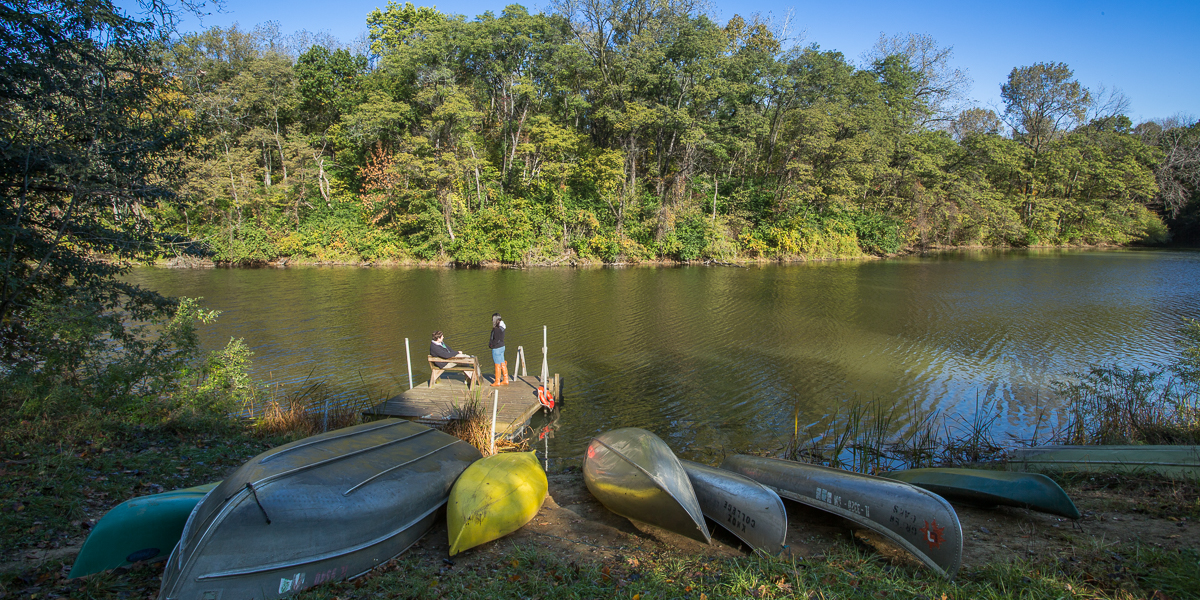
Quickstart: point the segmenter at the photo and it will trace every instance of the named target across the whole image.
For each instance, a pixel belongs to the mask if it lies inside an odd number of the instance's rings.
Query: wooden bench
[[[467,373],[473,373],[472,377],[468,377],[467,385],[468,389],[472,389],[475,384],[481,381],[481,377],[477,357],[472,356],[448,358],[443,358],[430,355],[427,357],[431,370],[431,374],[429,382],[431,389],[435,382],[444,372],[451,371],[457,371]],[[437,367],[434,363],[445,363],[446,367]]]

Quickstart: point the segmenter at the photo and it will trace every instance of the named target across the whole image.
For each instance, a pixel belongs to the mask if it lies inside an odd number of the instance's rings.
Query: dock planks
[[[365,411],[363,416],[389,416],[409,419],[428,424],[440,424],[448,420],[453,406],[461,406],[473,397],[478,398],[485,413],[490,419],[494,394],[498,390],[500,394],[497,410],[496,431],[498,436],[511,436],[518,433],[535,413],[542,408],[537,398],[536,390],[540,383],[537,377],[526,376],[513,378],[508,386],[490,387],[491,379],[485,376],[483,384],[473,391],[467,390],[465,376],[460,373],[446,373],[440,377],[432,388],[426,381]]]

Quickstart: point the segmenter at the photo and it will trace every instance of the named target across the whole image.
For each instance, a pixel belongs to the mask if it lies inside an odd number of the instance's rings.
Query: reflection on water
[[[490,315],[497,310],[506,317],[509,365],[523,345],[534,375],[541,363],[542,325],[548,328],[549,365],[564,377],[568,401],[549,449],[558,456],[580,453],[592,435],[615,427],[638,426],[653,430],[682,455],[704,459],[728,450],[780,447],[791,431],[798,406],[801,426],[814,425],[852,400],[883,402],[901,409],[971,411],[983,395],[999,399],[1009,428],[1028,422],[1031,406],[1053,402],[1052,381],[1092,363],[1146,364],[1173,360],[1180,317],[1200,318],[1200,253],[1172,251],[1045,251],[998,253],[979,252],[893,260],[737,268],[722,267],[478,270],[309,267],[254,270],[136,270],[131,279],[168,295],[202,296],[206,307],[223,311],[219,320],[201,331],[206,348],[219,348],[231,337],[242,337],[254,351],[254,375],[285,389],[321,379],[350,397],[397,392],[408,386],[404,339],[409,337],[417,383],[428,377],[425,357],[430,332],[440,328],[453,348],[486,357]]]

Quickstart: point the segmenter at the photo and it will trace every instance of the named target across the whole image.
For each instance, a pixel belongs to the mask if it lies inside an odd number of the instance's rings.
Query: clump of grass
[[[445,423],[440,427],[441,431],[459,438],[475,447],[484,457],[492,455],[492,427],[490,411],[486,411],[479,399],[468,391],[464,395],[462,403],[453,405]],[[495,440],[495,452],[525,451],[527,444],[515,442],[504,437]]]
[[[255,430],[264,435],[295,434],[312,435],[360,423],[361,409],[373,403],[370,399],[360,402],[348,402],[339,398],[322,382],[316,382],[278,399],[270,400],[261,405],[251,417]]]

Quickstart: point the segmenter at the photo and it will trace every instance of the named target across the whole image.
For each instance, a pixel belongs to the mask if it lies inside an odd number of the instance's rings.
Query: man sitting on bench
[[[466,358],[470,355],[455,351],[448,346],[444,341],[443,333],[439,330],[432,333],[432,340],[430,346],[430,355],[436,357],[449,359],[456,358]],[[464,371],[469,386],[473,384],[473,377],[474,373],[471,371]],[[443,362],[434,362],[433,365],[439,369],[445,369],[449,363]]]

